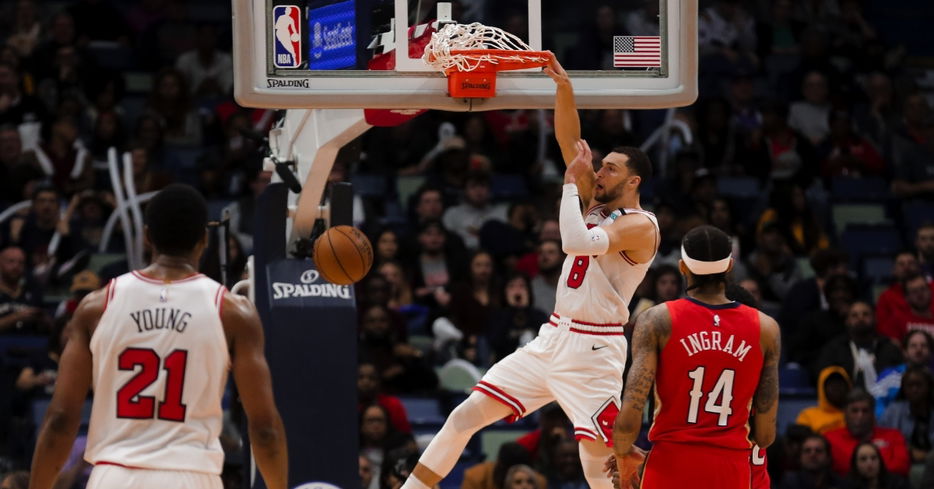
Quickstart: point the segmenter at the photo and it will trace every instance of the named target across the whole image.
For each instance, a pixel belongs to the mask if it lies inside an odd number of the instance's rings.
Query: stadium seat
[[[485,460],[490,461],[496,460],[500,447],[503,443],[514,441],[529,432],[531,430],[493,430],[487,429],[480,432],[482,452],[486,456]]]
[[[35,356],[44,354],[47,348],[48,342],[48,337],[44,336],[11,336],[0,336],[0,357],[6,367],[21,368],[30,364]]]
[[[779,385],[782,395],[813,395],[815,391],[811,384],[808,372],[799,365],[794,363],[788,363],[780,367],[779,374]]]
[[[795,423],[798,415],[803,409],[817,405],[817,401],[816,396],[807,396],[803,397],[795,396],[783,396],[780,397],[778,405],[777,430],[777,434],[784,434],[788,426]]]
[[[874,225],[889,224],[890,222],[885,214],[885,207],[881,204],[835,204],[832,208],[832,217],[837,235],[841,236],[847,226],[854,224]]]
[[[426,177],[422,176],[398,176],[396,179],[396,190],[400,202],[404,207],[408,208],[409,199],[413,196],[420,187],[425,184]]]
[[[496,174],[491,178],[491,192],[494,199],[509,200],[513,200],[528,196],[529,192],[524,178],[520,175]]]
[[[419,397],[400,397],[413,428],[417,425],[440,425],[444,423],[445,419],[442,413],[439,401],[435,398]]]
[[[861,178],[841,177],[834,177],[831,183],[831,196],[835,202],[882,202],[891,196],[888,185],[884,179],[877,177],[865,177]]]
[[[477,384],[481,377],[480,371],[472,364],[462,359],[452,359],[443,366],[438,372],[440,388],[451,391],[468,391]]]
[[[389,192],[388,191],[387,179],[384,175],[376,174],[354,174],[351,180],[353,187],[354,193],[363,197],[377,197],[381,198],[386,196]]]
[[[906,228],[907,237],[912,240],[918,228],[923,224],[930,223],[934,223],[934,203],[922,202],[906,203],[903,207],[904,224]]]
[[[758,179],[751,177],[731,177],[725,176],[717,178],[717,190],[720,195],[729,199],[754,199],[758,197],[760,193],[760,189]]]
[[[476,464],[472,461],[468,461],[464,462],[458,462],[447,476],[443,478],[439,484],[440,489],[460,489],[463,482],[464,474],[465,470]]]
[[[872,281],[873,284],[885,283],[891,276],[894,260],[892,255],[882,256],[864,257],[862,264],[862,278]]]
[[[861,259],[868,255],[874,256],[883,255],[893,255],[902,249],[902,241],[898,231],[892,226],[859,226],[849,225],[842,234],[840,239],[841,245],[850,255],[852,263],[856,265],[857,271]]]

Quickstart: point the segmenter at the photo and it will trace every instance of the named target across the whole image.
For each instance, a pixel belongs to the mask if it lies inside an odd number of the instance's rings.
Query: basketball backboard
[[[418,56],[400,56],[396,53],[420,52],[435,20],[447,16],[460,24],[476,21],[514,33],[536,50],[552,50],[572,76],[579,108],[658,108],[691,104],[697,95],[697,0],[582,0],[563,2],[535,0],[462,0],[439,4],[438,0],[233,0],[235,95],[240,104],[253,107],[282,108],[353,108],[432,109],[459,111],[553,107],[554,83],[538,69],[499,73],[496,98],[462,99],[448,97],[445,77],[427,66]]]

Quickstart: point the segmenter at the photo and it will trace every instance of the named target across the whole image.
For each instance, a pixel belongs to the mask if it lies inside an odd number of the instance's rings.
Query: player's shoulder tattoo
[[[638,318],[634,335],[634,347],[636,340],[636,334],[646,339],[650,339],[653,343],[657,344],[667,339],[671,333],[671,324],[670,313],[666,304],[662,303],[652,307],[643,312]]]

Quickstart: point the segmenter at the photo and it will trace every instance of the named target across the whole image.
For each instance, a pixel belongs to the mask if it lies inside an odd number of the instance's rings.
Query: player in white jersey
[[[656,218],[640,208],[639,185],[651,175],[651,164],[644,153],[632,147],[617,147],[604,158],[599,172],[594,172],[590,148],[580,138],[580,125],[569,77],[555,60],[546,71],[557,83],[555,115],[556,134],[567,168],[559,218],[563,250],[568,254],[559,280],[554,313],[533,341],[500,361],[489,370],[471,394],[450,416],[427,448],[401,489],[427,489],[434,486],[452,469],[472,435],[498,419],[523,417],[555,399],[573,423],[585,476],[591,489],[613,489],[602,468],[610,453],[612,425],[619,408],[627,346],[623,328],[628,319],[628,303],[654,257],[660,240]]]
[[[153,198],[146,209],[146,237],[154,252],[151,266],[114,278],[105,288],[91,293],[81,301],[69,325],[70,335],[61,360],[55,391],[40,431],[33,460],[30,489],[50,489],[69,454],[80,423],[82,407],[90,387],[94,393],[85,459],[94,466],[87,488],[92,489],[165,489],[169,488],[222,489],[220,476],[224,455],[218,438],[222,427],[221,398],[225,388],[228,369],[232,371],[248,419],[253,455],[269,489],[287,489],[287,450],[283,425],[273,400],[269,370],[264,355],[262,326],[255,308],[247,299],[230,294],[225,287],[197,272],[197,266],[207,243],[207,206],[202,196],[189,186],[171,184]]]

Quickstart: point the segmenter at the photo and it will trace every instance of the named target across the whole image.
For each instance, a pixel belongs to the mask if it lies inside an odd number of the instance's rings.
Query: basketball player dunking
[[[750,456],[755,443],[764,449],[774,442],[776,427],[780,338],[778,325],[773,319],[755,309],[730,300],[725,296],[726,276],[732,265],[731,242],[726,234],[711,226],[702,226],[687,232],[682,243],[682,259],[679,265],[688,285],[688,297],[651,307],[638,318],[633,337],[633,364],[626,383],[622,409],[614,426],[614,449],[622,487],[639,479],[635,475],[646,456],[632,445],[640,430],[645,401],[654,381],[658,407],[649,437],[654,444],[645,464],[641,487],[645,489],[677,489],[687,487],[703,489],[748,489],[751,483]],[[752,409],[756,415],[750,420]]]
[[[603,472],[603,463],[610,453],[612,423],[618,411],[627,347],[623,325],[628,321],[628,303],[654,257],[659,240],[656,217],[640,208],[639,185],[651,175],[651,165],[646,155],[635,147],[619,147],[605,157],[599,172],[594,172],[590,149],[580,138],[580,126],[569,77],[555,60],[546,71],[557,83],[555,118],[557,136],[567,167],[559,218],[562,245],[567,255],[558,285],[555,310],[549,322],[542,325],[537,338],[493,366],[474,389],[472,395],[454,410],[423,454],[402,489],[427,489],[434,486],[452,469],[472,435],[485,426],[505,417],[522,417],[556,399],[573,423],[586,479],[592,489],[612,489],[612,483]]]
[[[105,288],[87,295],[80,303],[69,326],[71,333],[62,357],[55,391],[40,431],[32,465],[30,489],[50,489],[69,453],[80,424],[82,406],[91,385],[94,393],[85,459],[94,466],[87,488],[92,489],[162,489],[173,488],[222,489],[221,477],[224,456],[219,439],[222,426],[221,401],[229,368],[232,372],[249,422],[249,433],[255,459],[269,489],[287,489],[287,451],[284,429],[273,399],[270,375],[264,355],[263,329],[256,311],[248,299],[230,294],[222,285],[196,272],[198,263],[207,243],[207,206],[202,196],[189,186],[172,185],[157,193],[146,209],[146,236],[154,252],[152,266],[114,278]]]

